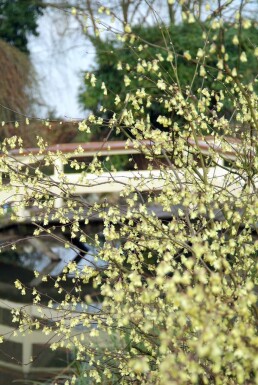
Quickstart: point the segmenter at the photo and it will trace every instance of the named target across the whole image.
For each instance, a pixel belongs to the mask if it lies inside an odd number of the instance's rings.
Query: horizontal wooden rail
[[[193,147],[198,149],[203,155],[209,155],[211,150],[215,152],[220,155],[223,159],[230,160],[235,160],[237,156],[243,154],[243,143],[240,139],[231,137],[222,137],[221,140],[214,137],[210,135],[211,136],[197,137],[196,139],[190,138],[188,140],[189,145]],[[255,154],[255,149],[251,147],[249,149],[245,149],[245,155],[253,157]]]
[[[82,157],[93,156],[101,153],[101,155],[124,154],[136,154],[141,152],[141,146],[151,147],[153,144],[153,142],[149,140],[144,140],[137,143],[136,141],[135,143],[128,141],[111,141],[97,142],[75,143],[66,143],[58,144],[46,147],[42,152],[38,147],[28,148],[24,148],[22,152],[18,149],[14,149],[9,151],[10,156],[19,158],[23,156],[30,155],[41,155],[51,153],[58,153],[71,154],[72,157],[77,150],[81,151],[78,155],[76,152],[76,157],[80,156]]]
[[[49,146],[42,150],[36,147],[20,149],[11,149],[8,154],[13,157],[19,159],[29,155],[40,156],[50,153],[54,154],[59,153],[67,154],[78,157],[90,157],[96,155],[111,155],[136,154],[141,153],[142,146],[143,147],[151,148],[155,146],[154,142],[150,140],[134,141],[111,141],[75,143],[63,143]],[[207,136],[203,137],[197,137],[197,139],[191,138],[187,139],[188,145],[201,151],[205,155],[209,155],[209,151],[212,150],[223,156],[226,159],[236,159],[237,154],[241,152],[241,147],[242,141],[239,139],[230,137],[219,140],[213,136]],[[250,147],[250,154],[254,155],[254,149]],[[228,147],[225,151],[225,143]],[[6,156],[0,152],[0,156]]]

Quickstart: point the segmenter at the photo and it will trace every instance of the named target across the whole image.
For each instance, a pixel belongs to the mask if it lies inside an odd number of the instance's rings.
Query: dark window
[[[0,308],[0,324],[8,326],[12,325],[12,315],[10,310],[5,308]]]
[[[16,342],[5,340],[0,346],[0,361],[4,361],[9,363],[18,364],[22,362],[22,344]]]
[[[51,348],[47,345],[37,344],[33,344],[32,350],[33,360],[32,366],[35,367],[46,367],[53,368],[66,367],[72,359],[72,356],[70,351],[63,349],[58,349],[54,351],[50,349]]]

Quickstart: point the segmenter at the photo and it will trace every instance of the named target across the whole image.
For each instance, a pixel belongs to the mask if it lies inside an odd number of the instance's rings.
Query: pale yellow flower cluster
[[[46,151],[47,145],[40,138],[38,143],[41,160],[45,165],[54,164],[59,178],[58,185],[38,167],[33,167],[36,155],[30,154],[28,164],[14,162],[13,149],[24,150],[22,141],[15,137],[4,140],[1,146],[0,166],[2,171],[10,175],[10,185],[2,185],[2,190],[19,197],[21,185],[25,192],[19,204],[13,211],[13,220],[19,220],[19,209],[33,206],[39,210],[32,220],[39,224],[35,235],[46,233],[56,237],[55,228],[51,228],[51,219],[60,224],[60,232],[70,231],[70,239],[77,238],[83,243],[89,239],[84,227],[96,213],[103,222],[104,245],[96,234],[94,244],[97,251],[96,262],[102,259],[104,268],[85,266],[80,270],[74,261],[69,263],[55,281],[54,286],[63,298],[55,309],[60,315],[50,324],[41,324],[42,319],[49,317],[45,309],[53,309],[53,301],[49,301],[37,319],[23,313],[13,312],[14,322],[19,321],[21,334],[27,329],[40,328],[47,335],[57,334],[58,338],[52,345],[52,349],[65,347],[76,351],[76,359],[89,363],[82,374],[89,383],[106,385],[111,383],[153,385],[258,385],[257,297],[255,293],[257,270],[258,163],[257,159],[258,99],[255,90],[255,79],[247,85],[239,74],[239,64],[247,62],[250,53],[239,52],[239,62],[229,67],[224,45],[218,43],[224,23],[219,12],[208,19],[209,27],[204,37],[212,33],[212,38],[192,56],[189,49],[182,53],[160,50],[152,60],[139,59],[134,68],[127,63],[118,62],[118,69],[123,75],[125,96],[108,93],[109,85],[100,82],[103,94],[113,100],[117,112],[110,115],[108,121],[94,113],[79,123],[78,130],[90,132],[97,123],[125,136],[142,155],[147,165],[142,174],[136,166],[131,179],[125,181],[123,173],[107,172],[100,153],[96,153],[89,165],[77,160],[76,155],[83,153],[79,147],[71,160],[65,153]],[[106,200],[89,203],[76,192],[76,188],[90,188],[94,185],[107,183],[103,178],[108,174],[111,185],[120,184],[119,197],[123,205]],[[190,84],[182,87],[176,63],[178,59],[194,68],[194,76]],[[76,183],[70,183],[65,174],[58,166],[58,160],[81,173]],[[130,39],[132,30],[129,24],[125,24],[121,39]],[[40,310],[41,294],[33,289],[34,303]],[[65,285],[68,276],[73,279],[74,291],[66,291]],[[26,294],[26,288],[18,279],[14,284],[21,294]],[[93,88],[99,82],[92,73],[86,77]],[[185,18],[191,25],[195,20],[195,14],[185,11]],[[96,306],[90,292],[97,293],[102,305]],[[147,48],[140,42],[137,54],[141,55]],[[56,200],[61,197],[64,203],[55,211]],[[234,35],[232,44],[239,45],[239,35]],[[249,28],[251,21],[243,19],[243,28]],[[90,293],[84,298],[81,293],[86,286]],[[209,61],[211,57],[217,59],[212,68]],[[71,377],[67,384],[74,384],[77,378]],[[210,76],[214,82],[207,85],[206,81]],[[100,6],[99,13],[105,12],[105,8]],[[164,70],[165,62],[171,70]],[[101,112],[106,110],[104,101]],[[64,246],[71,246],[68,240]],[[195,81],[198,85],[194,93]]]

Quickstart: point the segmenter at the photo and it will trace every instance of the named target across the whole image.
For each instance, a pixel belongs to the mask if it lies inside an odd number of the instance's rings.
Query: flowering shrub
[[[105,261],[104,268],[85,267],[79,272],[75,263],[69,263],[55,282],[56,291],[64,294],[64,300],[57,305],[51,300],[41,309],[42,295],[33,288],[34,302],[41,312],[40,319],[31,318],[24,311],[14,310],[14,320],[20,322],[20,333],[41,327],[46,334],[53,332],[59,337],[52,345],[53,350],[59,347],[76,348],[77,360],[87,362],[83,375],[92,384],[146,384],[173,385],[214,384],[219,385],[258,384],[257,336],[256,332],[257,314],[255,283],[257,276],[257,217],[258,213],[256,144],[258,125],[258,95],[253,91],[256,78],[247,83],[238,74],[238,68],[246,59],[245,52],[241,52],[241,30],[234,38],[234,44],[239,44],[239,60],[231,69],[223,43],[223,11],[229,11],[225,5],[212,11],[206,22],[202,45],[194,57],[187,51],[181,56],[196,69],[191,83],[183,88],[177,76],[177,54],[171,44],[150,61],[141,60],[140,53],[136,68],[127,68],[126,63],[120,63],[120,70],[124,72],[124,83],[128,90],[124,99],[108,93],[108,84],[102,84],[103,102],[101,110],[105,110],[105,98],[114,99],[114,104],[122,108],[108,120],[93,114],[79,125],[79,129],[90,131],[92,126],[106,125],[112,133],[123,133],[145,157],[149,162],[149,178],[144,177],[136,170],[134,179],[122,185],[120,195],[127,204],[122,207],[106,201],[90,206],[76,193],[76,189],[57,168],[61,182],[46,176],[38,169],[19,163],[13,168],[12,148],[20,148],[21,155],[23,144],[15,136],[2,144],[1,168],[10,174],[10,185],[5,189],[16,189],[17,198],[21,187],[25,193],[19,208],[33,205],[44,210],[31,220],[38,223],[35,235],[53,232],[50,219],[60,222],[64,232],[69,228],[71,239],[78,238],[84,243],[88,240],[81,224],[88,222],[92,214],[97,212],[103,221],[105,241],[103,247],[96,235],[95,244],[99,258]],[[70,167],[81,168],[79,184],[86,187],[92,184],[87,172],[103,175],[103,165],[96,156],[89,166],[73,160]],[[45,166],[51,164],[58,158],[65,164],[68,160],[65,154],[46,151],[46,143],[38,142]],[[94,299],[88,296],[82,298],[81,291],[90,281],[102,299],[101,306],[93,312]],[[255,25],[245,17],[243,6],[234,16],[242,29]],[[148,112],[154,102],[165,113],[157,118],[159,128],[151,121]],[[51,324],[39,325],[53,305],[60,315]],[[206,78],[215,74],[221,91],[206,87]],[[119,38],[133,43],[135,39],[128,24]],[[65,279],[72,272],[74,283],[74,292],[65,292]],[[217,62],[211,70],[206,64],[211,52],[216,52]],[[228,119],[222,114],[225,103],[233,105],[233,113]],[[55,211],[55,202],[61,194],[65,203]],[[192,94],[192,85],[198,79],[202,84],[196,93]],[[19,280],[16,285],[23,295],[28,289]],[[96,84],[95,75],[89,73],[87,77],[93,88]],[[163,61],[169,62],[171,70],[163,72]],[[195,15],[188,12],[185,16],[190,23]],[[66,384],[76,384],[75,375]],[[116,177],[114,169],[109,175],[113,181]],[[137,88],[130,88],[132,76]],[[79,324],[85,329],[74,332]],[[257,47],[253,46],[253,55],[257,56]]]

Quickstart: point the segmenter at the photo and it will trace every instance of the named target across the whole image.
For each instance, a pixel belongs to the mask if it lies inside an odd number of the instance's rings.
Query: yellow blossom
[[[190,51],[185,51],[184,54],[185,59],[189,60],[187,61],[191,60],[191,56],[189,52]]]

